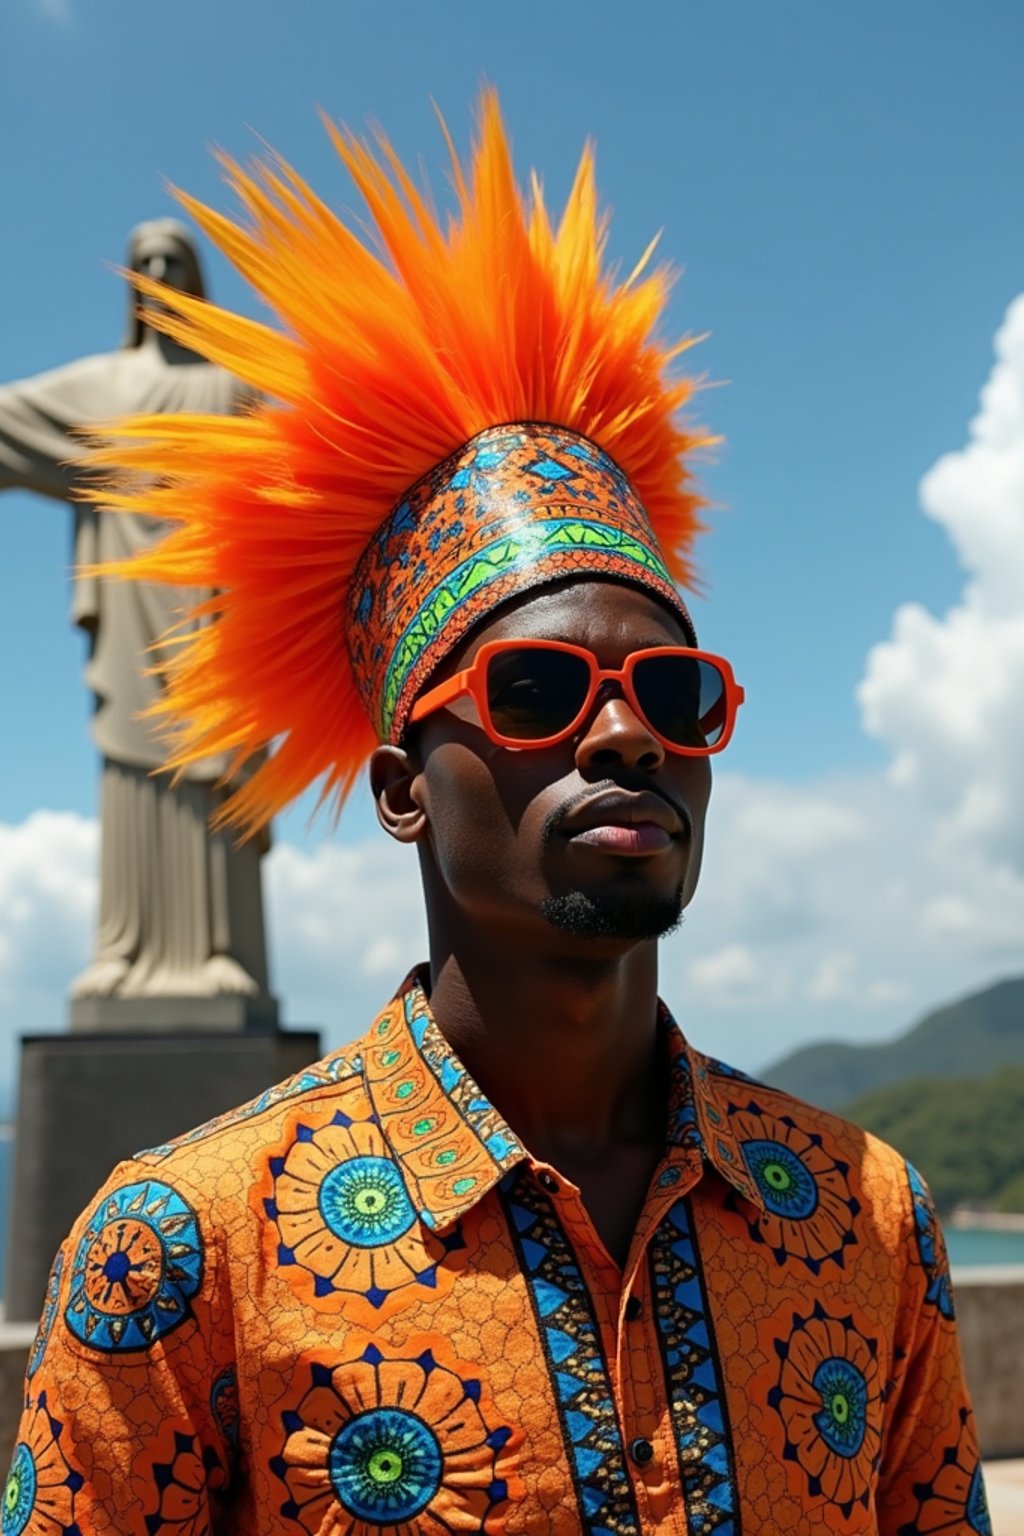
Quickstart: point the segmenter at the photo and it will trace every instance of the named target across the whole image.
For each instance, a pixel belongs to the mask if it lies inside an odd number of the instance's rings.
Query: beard
[[[591,893],[578,889],[563,895],[546,898],[541,905],[541,913],[551,926],[574,937],[587,938],[615,938],[630,941],[654,940],[669,934],[679,926],[683,913],[683,888],[681,883],[672,894],[649,892],[612,892]]]

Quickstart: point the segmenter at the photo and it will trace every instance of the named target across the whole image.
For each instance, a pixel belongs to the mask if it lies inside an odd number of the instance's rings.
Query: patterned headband
[[[349,652],[363,702],[381,740],[400,741],[413,703],[432,673],[474,625],[507,600],[551,582],[578,576],[614,578],[645,586],[676,611],[691,643],[696,643],[692,623],[668,571],[647,516],[623,472],[598,446],[572,431],[543,424],[527,423],[489,428],[434,468],[400,500],[360,558],[350,590],[347,628]]]

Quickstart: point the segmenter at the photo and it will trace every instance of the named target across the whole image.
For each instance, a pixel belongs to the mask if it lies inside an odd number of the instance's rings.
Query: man
[[[665,298],[659,274],[617,288],[604,277],[588,155],[556,233],[536,196],[527,214],[515,189],[496,105],[489,98],[470,176],[454,163],[460,215],[444,236],[385,145],[390,175],[361,144],[338,137],[339,151],[367,199],[388,259],[370,255],[284,167],[232,178],[253,219],[244,232],[187,203],[274,300],[284,336],[181,303],[173,330],[284,401],[245,423],[128,424],[111,453],[143,469],[175,464],[163,505],[180,527],[141,570],[193,581],[200,570],[222,594],[217,615],[168,675],[168,710],[181,729],[176,762],[229,739],[242,760],[274,735],[281,745],[235,800],[235,818],[251,830],[317,772],[343,793],[365,756],[382,827],[419,852],[431,954],[361,1039],[232,1115],[123,1164],[62,1249],[29,1368],[26,1415],[5,1498],[9,1531],[403,1533],[714,1533],[988,1531],[976,1440],[962,1380],[945,1261],[927,1190],[897,1154],[848,1124],[747,1079],[690,1047],[656,996],[656,944],[695,893],[713,753],[727,745],[742,696],[726,661],[700,650],[676,586],[697,521],[675,414],[685,394],[649,333]]]
[[[140,999],[177,999],[180,1018],[217,996],[237,999],[238,1016],[272,1024],[277,1006],[269,991],[260,873],[266,837],[241,848],[209,829],[210,816],[226,796],[218,785],[229,763],[223,753],[194,763],[177,784],[154,776],[164,752],[146,712],[158,698],[161,686],[151,669],[153,647],[204,594],[161,585],[101,583],[86,576],[73,588],[72,619],[89,637],[85,679],[95,701],[91,732],[101,756],[101,835],[99,912],[93,958],[71,987],[72,1025],[89,1028],[139,1022]],[[117,351],[81,359],[0,389],[0,489],[27,489],[74,505],[74,564],[79,567],[126,559],[153,542],[161,531],[144,511],[119,515],[103,504],[74,502],[88,482],[83,431],[130,411],[227,413],[242,410],[248,397],[237,379],[154,329],[155,297],[137,304],[132,292],[126,341]],[[127,267],[188,296],[204,296],[197,249],[188,230],[176,220],[158,218],[136,226],[128,242]]]

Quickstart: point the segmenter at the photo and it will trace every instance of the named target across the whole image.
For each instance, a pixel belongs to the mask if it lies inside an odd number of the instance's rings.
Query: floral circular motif
[[[849,1458],[857,1455],[863,1445],[867,1424],[867,1388],[863,1373],[849,1361],[841,1358],[830,1358],[819,1365],[812,1380],[813,1388],[820,1394],[822,1408],[815,1416],[815,1424],[829,1448],[838,1455]]]
[[[26,1370],[26,1381],[31,1381],[42,1362],[57,1313],[60,1289],[64,1266],[64,1257],[63,1250],[58,1250],[49,1274],[43,1310],[34,1340],[29,1355]]]
[[[339,1429],[332,1442],[328,1461],[332,1485],[340,1503],[351,1515],[372,1525],[392,1525],[415,1518],[436,1496],[441,1486],[444,1459],[436,1434],[424,1420],[401,1408],[378,1408],[357,1416]]]
[[[338,1109],[325,1124],[294,1123],[281,1155],[268,1160],[272,1194],[262,1202],[277,1231],[276,1260],[302,1298],[329,1310],[361,1302],[367,1310],[363,1320],[376,1319],[424,1288],[435,1292],[439,1282],[438,1264],[447,1252],[446,1243],[425,1229],[418,1220],[401,1171],[391,1155],[375,1119],[354,1120]]]
[[[965,1513],[970,1528],[980,1536],[992,1536],[992,1528],[981,1465],[977,1464],[971,1478],[965,1503]]]
[[[37,1482],[35,1465],[30,1451],[24,1442],[19,1442],[15,1448],[4,1491],[0,1528],[5,1536],[20,1536],[26,1525],[36,1502]]]
[[[211,1496],[223,1493],[228,1481],[224,1467],[214,1448],[202,1444],[187,1420],[171,1419],[163,1424],[145,1460],[135,1473],[134,1482],[142,1508],[146,1510],[145,1528],[149,1536],[212,1536]]]
[[[113,1191],[95,1210],[75,1253],[65,1322],[76,1338],[96,1349],[115,1352],[147,1348],[190,1317],[190,1302],[202,1286],[203,1250],[196,1214],[181,1195],[170,1186],[154,1180],[125,1185]]]
[[[342,1240],[360,1247],[370,1248],[393,1242],[409,1231],[415,1220],[415,1213],[400,1172],[394,1162],[383,1157],[356,1156],[332,1168],[321,1182],[318,1193],[319,1209],[328,1228]]]
[[[447,1536],[450,1531],[484,1532],[495,1510],[509,1498],[513,1472],[510,1428],[495,1422],[482,1382],[453,1360],[440,1358],[437,1342],[411,1355],[389,1355],[363,1338],[346,1361],[306,1360],[300,1367],[295,1389],[279,1407],[284,1443],[270,1466],[287,1491],[279,1512],[314,1536],[373,1536],[383,1529],[415,1529],[417,1536]]]
[[[926,1276],[926,1302],[936,1308],[946,1320],[953,1320],[955,1313],[947,1253],[945,1243],[932,1198],[926,1184],[914,1167],[908,1162],[906,1166],[912,1200],[919,1259]]]
[[[0,1503],[0,1533],[4,1536],[19,1536],[28,1529],[40,1536],[80,1536],[75,1518],[75,1498],[83,1484],[83,1477],[70,1466],[59,1444],[61,1426],[49,1413],[44,1391],[25,1414]]]
[[[807,1220],[818,1207],[818,1189],[816,1181],[805,1163],[782,1141],[752,1139],[741,1144],[742,1155],[771,1215],[788,1220]]]
[[[809,1496],[836,1504],[847,1518],[856,1503],[867,1507],[880,1458],[883,1388],[875,1344],[856,1328],[851,1317],[831,1317],[817,1302],[808,1318],[793,1315],[791,1330],[774,1344],[781,1365],[777,1382],[768,1393],[768,1405],[779,1415],[785,1438],[782,1460],[796,1462],[803,1471]]]
[[[830,1150],[823,1133],[804,1129],[787,1114],[773,1116],[755,1099],[729,1104],[730,1128],[762,1209],[753,1221],[733,1192],[727,1197],[730,1207],[743,1213],[752,1240],[767,1245],[780,1265],[792,1260],[800,1263],[816,1276],[828,1262],[845,1268],[846,1250],[856,1243],[856,1220],[862,1207],[850,1188],[848,1164]]]
[[[977,1444],[968,1407],[960,1409],[960,1429],[955,1445],[936,1446],[936,1461],[934,1473],[929,1479],[915,1484],[913,1492],[917,1500],[917,1508],[912,1520],[900,1526],[897,1536],[957,1536],[967,1530],[978,1536],[992,1536],[992,1527]]]

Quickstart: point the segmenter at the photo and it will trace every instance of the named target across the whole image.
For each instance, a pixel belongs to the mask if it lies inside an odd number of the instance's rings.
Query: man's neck
[[[462,951],[432,956],[431,1008],[440,1029],[493,1104],[532,1153],[568,1171],[601,1163],[620,1146],[660,1143],[664,1119],[664,1077],[657,1055],[657,952],[655,943],[638,945],[612,960],[571,960],[563,956],[518,956],[505,948],[494,954],[477,938]]]

